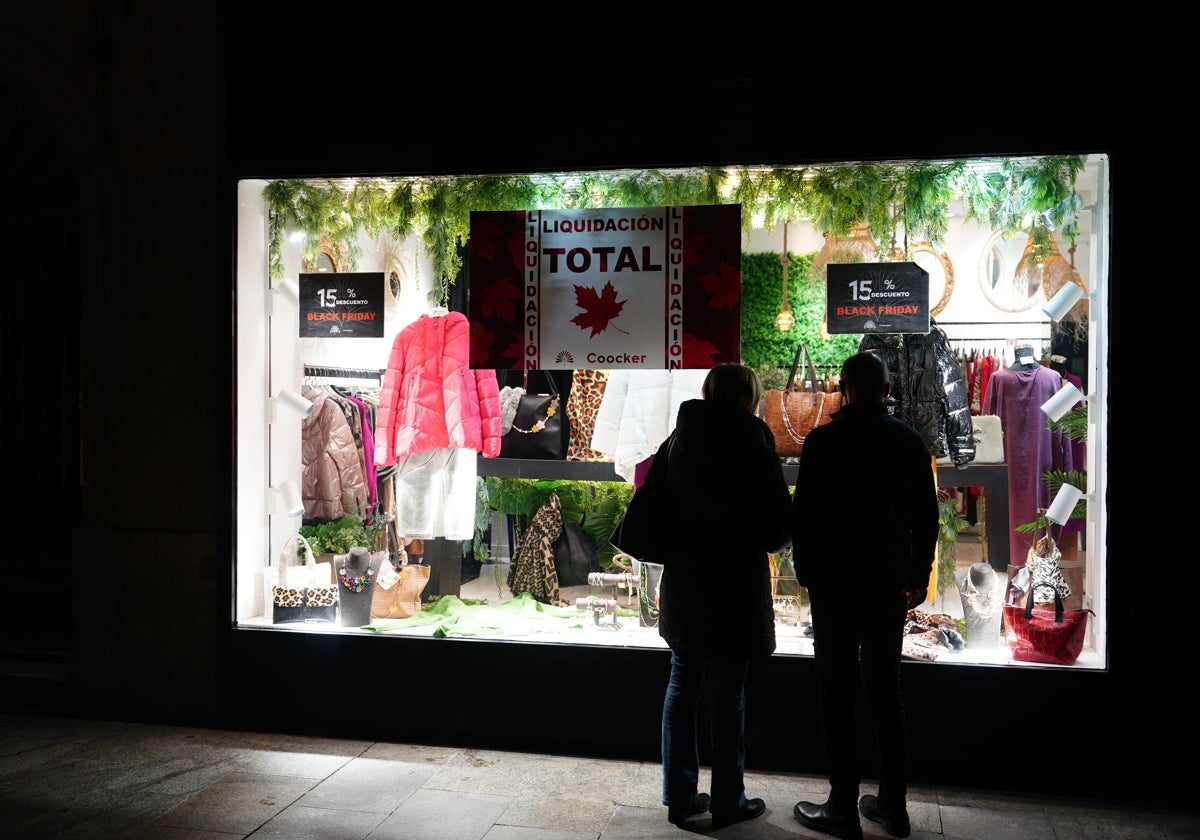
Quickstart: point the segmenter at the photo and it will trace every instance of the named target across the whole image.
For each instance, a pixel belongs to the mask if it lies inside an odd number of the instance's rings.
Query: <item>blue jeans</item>
[[[744,785],[745,756],[744,750],[745,696],[744,688],[749,662],[745,659],[710,657],[700,652],[672,650],[670,676],[665,696],[662,725],[663,804],[679,803],[685,808],[698,793],[699,756],[697,727],[699,702],[707,664],[710,677],[712,766],[710,812],[716,814],[730,814],[746,804]]]

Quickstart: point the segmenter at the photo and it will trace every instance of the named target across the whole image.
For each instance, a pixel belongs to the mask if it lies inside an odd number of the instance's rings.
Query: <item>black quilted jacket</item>
[[[965,468],[975,457],[968,392],[963,368],[944,331],[933,322],[929,334],[877,335],[865,334],[858,349],[878,354],[886,363],[891,376],[892,413],[908,422],[920,433],[931,455],[939,457],[949,455],[956,468]]]

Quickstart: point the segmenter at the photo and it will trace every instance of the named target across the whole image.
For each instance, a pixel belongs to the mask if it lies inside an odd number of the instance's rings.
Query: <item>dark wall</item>
[[[11,248],[36,243],[52,270],[38,274],[38,296],[78,293],[79,377],[51,370],[49,387],[80,395],[78,463],[62,470],[63,497],[27,500],[34,543],[9,550],[37,552],[39,541],[69,541],[73,595],[45,615],[72,628],[74,651],[53,670],[5,659],[0,677],[0,707],[129,720],[307,729],[364,737],[657,758],[659,716],[667,663],[663,653],[447,640],[399,640],[230,630],[234,515],[233,223],[237,178],[359,173],[455,173],[1107,151],[1114,192],[1135,181],[1138,164],[1115,147],[1116,88],[1091,70],[1078,96],[1053,97],[939,66],[922,96],[876,94],[889,54],[862,73],[762,65],[763,42],[724,41],[709,55],[710,39],[626,51],[618,61],[608,51],[488,27],[490,45],[471,44],[458,25],[392,28],[364,18],[355,39],[261,25],[235,10],[165,7],[137,1],[101,14],[25,5],[6,14],[0,78],[4,93],[41,115],[61,146],[64,169],[43,182],[49,192],[78,183],[78,202],[47,199],[8,224]],[[1163,800],[1183,793],[1173,764],[1142,761],[1132,786],[1126,757],[1146,755],[1146,745],[1187,746],[1193,727],[1171,682],[1186,672],[1191,648],[1179,625],[1188,605],[1149,595],[1141,564],[1160,560],[1109,549],[1109,669],[1104,673],[904,663],[913,728],[928,744],[987,729],[968,755],[917,749],[913,780]],[[752,765],[820,773],[811,660],[777,658],[751,676],[749,745]],[[1132,377],[1114,376],[1107,437],[1133,464],[1134,450]],[[1118,271],[1121,249],[1113,246],[1110,336],[1128,352],[1139,302]],[[1110,461],[1110,532],[1137,525],[1140,538],[1153,537],[1119,465]],[[1032,773],[1027,750],[1032,735],[1077,761],[1061,771],[1043,750]],[[322,674],[298,701],[292,678],[316,661]],[[393,699],[398,715],[312,713],[316,710],[379,709],[380,699]],[[26,173],[24,191],[44,184]],[[1114,202],[1113,243],[1121,230]],[[56,233],[73,241],[59,250]]]
[[[13,384],[9,472],[19,501],[7,511],[13,565],[4,565],[6,587],[21,588],[21,609],[4,608],[6,645],[0,669],[0,697],[8,707],[60,709],[110,717],[210,717],[216,702],[218,572],[229,563],[228,547],[217,549],[228,477],[221,454],[223,387],[230,377],[217,352],[231,326],[230,285],[217,237],[230,237],[218,220],[218,42],[215,10],[137,2],[103,9],[87,4],[26,4],[7,12],[0,26],[0,96],[11,119],[0,120],[0,147],[4,153],[6,263],[6,356],[19,374]],[[21,621],[24,637],[14,642],[10,620]],[[49,582],[39,594],[29,580]]]

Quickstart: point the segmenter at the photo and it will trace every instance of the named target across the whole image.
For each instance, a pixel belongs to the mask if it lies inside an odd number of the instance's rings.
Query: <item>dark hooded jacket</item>
[[[928,334],[867,334],[862,338],[859,350],[877,354],[888,366],[894,403],[893,414],[909,423],[921,436],[929,453],[937,457],[949,456],[956,467],[965,468],[976,456],[967,384],[962,365],[941,328],[933,324]]]
[[[807,437],[799,465],[794,500],[793,534],[805,536],[804,546],[792,553],[799,584],[812,588],[827,587],[869,595],[895,593],[907,586],[927,587],[933,564],[938,530],[938,508],[933,466],[919,436],[910,425],[887,413],[882,403],[851,403],[842,407],[828,424],[816,428]]]
[[[674,432],[660,447],[646,480],[662,480],[663,475],[670,486],[669,515],[663,526],[668,532],[670,548],[663,558],[664,569],[659,589],[659,634],[674,649],[685,647],[711,654],[749,658],[774,652],[776,644],[769,555],[789,544],[791,497],[769,427],[756,416],[710,401],[695,399],[681,403]]]

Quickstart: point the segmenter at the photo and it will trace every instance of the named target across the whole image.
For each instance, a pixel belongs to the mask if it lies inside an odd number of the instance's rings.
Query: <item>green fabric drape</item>
[[[559,607],[538,602],[528,593],[523,593],[509,600],[495,604],[467,605],[455,596],[444,596],[429,610],[404,619],[382,619],[363,626],[367,630],[378,633],[432,626],[434,637],[496,635],[530,635],[542,632],[569,629],[581,629],[593,623],[591,612],[573,607]],[[637,617],[638,613],[632,610],[618,610],[618,617]]]

